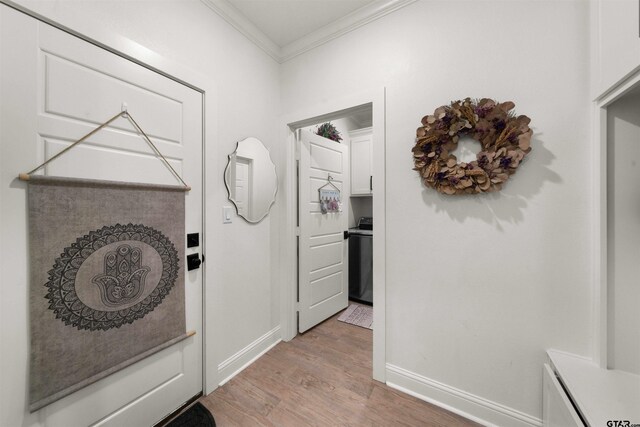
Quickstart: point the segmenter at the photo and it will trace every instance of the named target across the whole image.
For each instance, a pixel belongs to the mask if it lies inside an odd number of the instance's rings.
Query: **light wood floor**
[[[337,315],[287,343],[280,343],[226,384],[200,400],[213,413],[218,427],[237,426],[284,426],[288,427],[317,426],[477,426],[477,424],[437,407],[397,391],[371,379],[372,365],[372,331],[337,321]]]

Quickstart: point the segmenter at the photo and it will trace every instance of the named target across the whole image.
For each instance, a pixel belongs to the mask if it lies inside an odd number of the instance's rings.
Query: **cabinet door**
[[[366,195],[372,195],[372,133],[362,135],[358,135],[351,138],[351,196]]]
[[[585,427],[582,422],[553,371],[548,364],[544,364],[543,373],[543,427]]]

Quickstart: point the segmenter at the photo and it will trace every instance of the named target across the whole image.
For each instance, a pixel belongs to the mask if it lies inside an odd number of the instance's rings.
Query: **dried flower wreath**
[[[530,118],[524,115],[516,116],[512,110],[516,105],[512,102],[497,103],[491,99],[484,98],[478,101],[467,98],[462,101],[455,101],[448,105],[437,108],[432,115],[425,116],[422,120],[422,126],[417,129],[416,143],[412,150],[414,157],[415,170],[419,172],[425,185],[431,187],[444,194],[468,194],[497,191],[501,189],[503,183],[514,173],[526,154],[531,151],[530,142],[532,131],[529,127]],[[477,155],[477,160],[468,163],[458,162],[456,157],[451,153],[456,149],[460,136],[468,136],[480,142],[482,149]]]

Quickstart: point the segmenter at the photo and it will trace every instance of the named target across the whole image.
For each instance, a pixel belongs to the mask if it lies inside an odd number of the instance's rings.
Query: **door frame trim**
[[[385,383],[386,365],[386,330],[385,326],[386,284],[386,193],[385,189],[386,149],[386,87],[379,87],[362,92],[355,93],[336,99],[331,99],[319,104],[306,106],[284,117],[281,122],[281,140],[286,142],[286,147],[282,154],[284,196],[283,207],[284,211],[280,216],[280,228],[283,240],[280,251],[281,314],[282,338],[286,342],[297,336],[297,262],[296,222],[297,214],[295,132],[296,129],[320,120],[325,117],[366,104],[372,104],[373,112],[373,179],[376,184],[376,192],[373,198],[373,215],[376,221],[376,232],[374,237],[373,258],[374,302],[375,300],[373,340],[373,378]]]
[[[219,172],[213,148],[207,151],[207,147],[217,147],[216,137],[218,128],[217,117],[217,86],[214,79],[205,75],[183,66],[179,62],[167,58],[126,37],[88,25],[77,28],[72,28],[36,12],[11,0],[0,0],[0,3],[116,55],[150,70],[201,93],[203,114],[202,121],[203,149],[202,158],[202,216],[203,220],[201,250],[202,256],[208,252],[207,242],[214,242],[215,227],[216,222],[211,210],[207,211],[207,188],[213,189],[212,199],[217,199],[216,183]],[[202,390],[205,396],[217,388],[219,374],[216,369],[207,369],[207,366],[218,367],[218,355],[213,344],[220,333],[213,328],[206,328],[207,312],[212,316],[216,312],[215,285],[208,283],[208,278],[212,278],[213,274],[208,275],[206,265],[203,264],[202,273],[203,302],[202,337]],[[206,227],[207,223],[214,226]]]
[[[609,335],[608,278],[608,199],[607,188],[608,182],[607,157],[608,135],[607,137],[608,107],[617,100],[626,95],[640,86],[640,69],[630,75],[622,79],[603,92],[593,100],[591,112],[592,116],[592,170],[593,222],[592,226],[593,236],[592,271],[593,278],[592,293],[593,300],[592,311],[592,329],[594,338],[591,352],[593,360],[603,369],[608,369],[609,362],[608,353],[610,339]]]

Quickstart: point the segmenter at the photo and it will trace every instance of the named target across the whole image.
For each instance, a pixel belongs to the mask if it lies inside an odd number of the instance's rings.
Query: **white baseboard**
[[[542,420],[519,411],[474,395],[393,365],[386,364],[386,377],[387,385],[398,390],[435,405],[466,418],[487,426],[520,427],[542,426]]]
[[[218,365],[218,378],[224,378],[220,381],[219,386],[223,385],[235,376],[276,345],[281,341],[280,324],[278,326],[257,339],[253,342]]]

